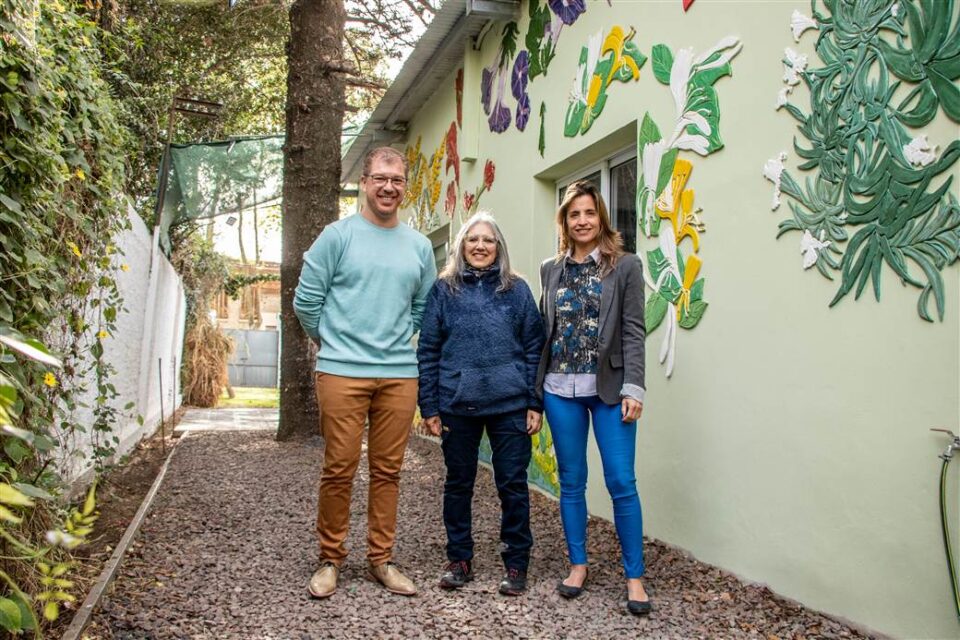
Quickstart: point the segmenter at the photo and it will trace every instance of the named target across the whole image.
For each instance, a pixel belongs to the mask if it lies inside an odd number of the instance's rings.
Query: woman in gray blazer
[[[561,596],[573,599],[582,593],[587,577],[586,533],[587,515],[585,495],[587,474],[586,445],[591,418],[602,461],[606,486],[611,496],[627,585],[628,610],[635,615],[648,615],[652,607],[643,586],[642,514],[634,473],[637,426],[644,400],[644,287],[641,262],[635,254],[625,254],[619,232],[612,229],[606,207],[597,188],[586,180],[569,185],[557,213],[559,248],[557,255],[544,261],[540,270],[542,290],[540,307],[548,336],[538,374],[538,388],[543,389],[545,414],[552,433],[559,471],[561,515],[571,566],[569,575],[556,587]]]

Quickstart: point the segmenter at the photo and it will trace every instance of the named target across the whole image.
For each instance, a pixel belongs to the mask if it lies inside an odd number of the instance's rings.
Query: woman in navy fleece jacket
[[[471,217],[460,229],[450,258],[429,295],[419,338],[419,407],[429,432],[441,437],[447,472],[444,488],[443,515],[447,536],[447,565],[439,586],[454,590],[472,580],[473,539],[471,533],[471,506],[481,438],[485,428],[491,444],[494,475],[502,507],[501,536],[505,574],[498,591],[506,596],[524,593],[532,538],[529,522],[529,497],[526,472],[531,456],[530,436],[538,432],[542,423],[542,404],[536,393],[536,377],[545,337],[541,317],[528,285],[510,269],[509,257],[503,236],[491,215],[481,212]]]

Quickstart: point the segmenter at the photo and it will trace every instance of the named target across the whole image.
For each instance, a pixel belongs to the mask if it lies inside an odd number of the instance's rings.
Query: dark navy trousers
[[[450,561],[472,560],[475,543],[472,536],[472,500],[477,469],[480,442],[485,428],[491,445],[494,475],[501,505],[501,554],[505,567],[527,570],[533,540],[529,522],[529,491],[527,483],[527,468],[531,459],[531,438],[526,432],[526,409],[507,413],[476,417],[441,414],[443,429],[441,433],[443,452],[447,471],[443,501],[443,517],[447,535],[447,556]]]

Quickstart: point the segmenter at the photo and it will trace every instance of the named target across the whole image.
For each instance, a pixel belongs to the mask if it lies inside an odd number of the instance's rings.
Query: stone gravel
[[[490,471],[480,469],[474,505],[475,581],[463,590],[449,593],[436,587],[445,559],[441,507],[444,466],[439,446],[427,439],[412,437],[406,456],[402,478],[395,560],[416,582],[421,592],[414,598],[392,595],[364,578],[367,468],[363,461],[355,482],[348,557],[336,594],[324,601],[310,599],[305,586],[316,565],[317,548],[313,531],[322,439],[277,442],[270,432],[192,433],[180,443],[152,509],[84,636],[93,639],[267,639],[376,638],[746,638],[779,639],[868,637],[837,622],[782,599],[760,586],[743,584],[730,575],[657,542],[646,543],[647,586],[656,606],[650,619],[636,619],[626,611],[614,526],[600,518],[589,521],[589,543],[592,565],[588,589],[578,601],[564,601],[555,592],[556,581],[565,574],[566,560],[557,502],[532,491],[531,518],[535,538],[528,594],[514,599],[496,593],[502,570],[498,553],[499,507]]]

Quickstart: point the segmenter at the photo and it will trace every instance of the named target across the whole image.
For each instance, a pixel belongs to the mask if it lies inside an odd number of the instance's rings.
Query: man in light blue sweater
[[[437,275],[431,243],[417,231],[399,222],[398,209],[405,193],[407,169],[405,156],[390,147],[381,147],[366,154],[360,184],[361,212],[327,226],[306,254],[294,301],[295,312],[305,332],[320,345],[316,367],[316,387],[325,452],[319,494],[317,526],[321,565],[311,578],[309,592],[321,599],[334,594],[341,565],[348,553],[344,543],[348,532],[352,482],[360,460],[364,426],[369,418],[368,455],[370,477],[368,503],[368,572],[392,593],[415,595],[416,587],[391,561],[395,537],[399,476],[416,406],[418,366],[411,338],[420,326],[428,294]]]

